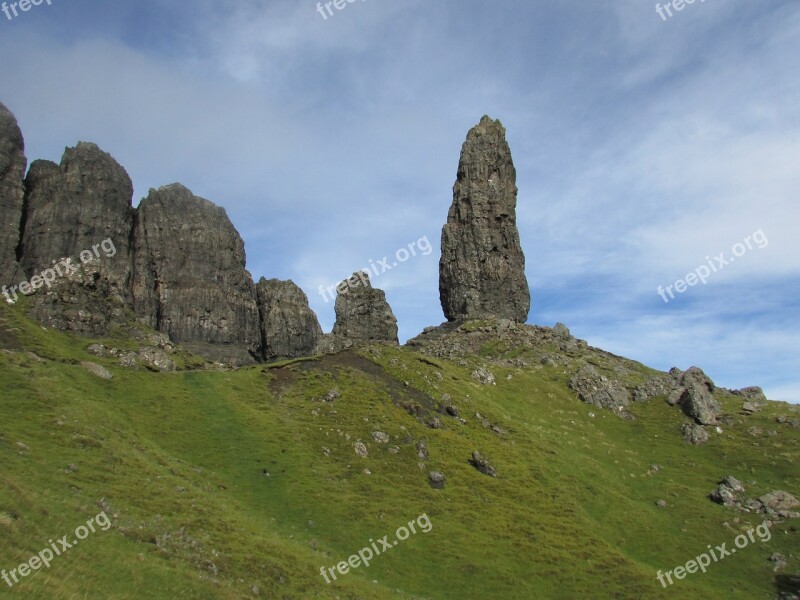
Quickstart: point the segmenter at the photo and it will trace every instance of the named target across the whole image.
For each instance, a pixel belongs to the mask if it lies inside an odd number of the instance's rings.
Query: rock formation
[[[527,321],[530,305],[530,292],[524,271],[525,261],[516,224],[516,173],[502,123],[484,116],[478,125],[470,131],[462,149],[452,204],[442,234],[442,251],[439,282],[441,305],[448,321],[488,318],[508,319],[520,323]]]
[[[0,102],[0,285],[9,285],[17,284],[25,277],[19,267],[16,254],[20,236],[20,226],[23,210],[24,187],[23,183],[27,162],[24,152],[24,140],[14,115]]]
[[[257,285],[257,294],[263,352],[263,357],[267,362],[312,355],[323,336],[316,314],[310,309],[306,294],[292,281],[268,280],[262,278]]]
[[[132,287],[135,311],[138,317],[151,327],[168,335],[173,342],[182,343],[199,354],[218,361],[247,364],[259,355],[261,340],[255,286],[245,266],[244,243],[223,209],[204,199],[195,196],[183,185],[173,184],[150,192],[137,209],[134,231],[134,271]]]
[[[398,332],[397,321],[387,301],[383,291],[372,287],[368,273],[361,271],[353,274],[349,279],[337,286],[338,295],[335,304],[336,321],[332,334],[346,339],[358,341],[374,341],[398,343]]]
[[[80,253],[88,252],[97,277],[108,283],[104,293],[125,302],[130,302],[131,251],[129,239],[133,220],[132,200],[133,188],[128,174],[111,156],[90,143],[79,143],[76,147],[66,149],[60,165],[44,160],[34,161],[26,178],[25,213],[22,229],[21,264],[28,275],[32,276],[52,266],[53,262],[69,257],[74,265],[81,264]],[[106,245],[108,252],[98,246],[107,239],[112,241]]]

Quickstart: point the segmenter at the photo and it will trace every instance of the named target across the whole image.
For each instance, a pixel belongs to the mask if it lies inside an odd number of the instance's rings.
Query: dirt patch
[[[395,378],[388,373],[379,365],[361,356],[350,350],[324,356],[318,359],[299,362],[281,367],[273,368],[268,371],[273,377],[270,382],[270,390],[279,395],[294,383],[296,371],[319,371],[329,373],[335,376],[344,369],[351,369],[361,372],[375,382],[377,389],[385,389],[394,404],[416,417],[422,422],[428,421],[434,413],[444,414],[444,409],[438,406],[433,398]]]

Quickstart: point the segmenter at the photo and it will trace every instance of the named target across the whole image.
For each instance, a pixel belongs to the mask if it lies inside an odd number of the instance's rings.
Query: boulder
[[[580,399],[585,402],[599,408],[610,409],[619,414],[627,414],[626,410],[630,403],[630,393],[618,382],[600,374],[593,365],[586,364],[580,368],[576,374],[569,381],[570,388],[577,392]]]
[[[700,445],[707,442],[709,438],[709,435],[705,428],[695,423],[685,423],[682,427],[682,433],[685,441],[693,445]]]
[[[493,477],[497,477],[496,469],[490,463],[487,459],[482,456],[480,452],[474,451],[469,462],[474,467],[483,474]]]
[[[516,220],[517,187],[516,172],[502,123],[484,116],[478,125],[471,129],[463,146],[451,205],[442,234],[439,285],[442,308],[448,321],[494,318],[504,318],[521,323],[526,322],[530,308],[530,293],[525,273],[525,258],[521,247]]]

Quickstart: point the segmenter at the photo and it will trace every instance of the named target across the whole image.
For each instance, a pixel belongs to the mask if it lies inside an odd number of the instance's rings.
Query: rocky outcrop
[[[25,214],[22,232],[21,265],[30,276],[53,267],[53,263],[68,259],[73,266],[89,266],[93,277],[107,297],[130,303],[131,259],[130,236],[133,220],[132,200],[133,190],[131,181],[125,170],[109,155],[90,143],[80,143],[75,147],[65,149],[60,165],[47,161],[34,161],[26,178]]]
[[[448,321],[490,318],[500,318],[522,323],[527,320],[530,307],[530,293],[525,273],[525,259],[521,248],[516,221],[517,186],[515,169],[502,124],[484,116],[478,125],[470,131],[462,149],[452,204],[442,234],[439,286],[442,308]]]
[[[685,414],[694,419],[699,425],[714,425],[722,412],[721,406],[713,394],[716,388],[712,380],[700,369],[696,367],[691,367],[680,376],[678,392],[682,391],[678,401]]]
[[[580,368],[576,374],[569,381],[570,388],[577,392],[581,400],[598,408],[613,410],[617,415],[627,418],[633,418],[626,410],[630,403],[630,393],[618,382],[603,375],[592,365],[586,364]]]
[[[397,321],[383,291],[372,287],[368,274],[362,271],[356,273],[337,287],[338,292],[335,307],[336,320],[333,330],[333,337],[354,342],[385,342],[398,344],[398,332]]]
[[[10,285],[17,284],[25,278],[17,262],[16,253],[20,238],[20,224],[23,212],[24,185],[23,184],[27,162],[24,151],[24,141],[15,116],[0,102],[0,285]]]
[[[313,354],[322,337],[322,331],[316,315],[311,309],[306,295],[293,281],[267,280],[262,278],[256,286],[264,360],[268,362],[305,356]]]
[[[255,286],[250,275],[246,270],[244,244],[223,209],[204,199],[195,196],[184,186],[173,184],[150,192],[137,209],[134,232],[134,269],[132,290],[136,315],[146,324],[168,335],[173,342],[183,343],[191,350],[212,360],[237,364],[251,363],[260,353],[261,340]]]

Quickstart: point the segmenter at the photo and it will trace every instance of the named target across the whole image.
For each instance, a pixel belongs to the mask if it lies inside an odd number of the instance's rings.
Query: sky
[[[762,386],[771,399],[800,402],[800,63],[800,4],[795,0],[699,0],[678,10],[647,0],[393,0],[339,0],[341,9],[307,0],[136,0],[47,0],[10,19],[0,12],[0,98],[15,114],[25,137],[27,158],[59,161],[65,147],[87,140],[96,143],[124,166],[135,184],[134,206],[152,189],[177,181],[224,208],[246,243],[247,267],[254,277],[292,279],[304,289],[326,332],[334,325],[333,303],[319,291],[388,256],[390,269],[373,277],[373,286],[384,289],[399,322],[401,342],[444,320],[437,294],[441,228],[447,217],[461,146],[469,129],[486,114],[504,123],[518,175],[518,222],[532,298],[529,323],[550,326],[561,321],[588,343],[661,369],[698,365],[723,387]]]

